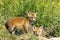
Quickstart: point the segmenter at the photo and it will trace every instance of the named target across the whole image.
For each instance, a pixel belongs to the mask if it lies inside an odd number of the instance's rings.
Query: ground
[[[5,26],[0,26],[0,40],[60,40],[60,38],[58,37],[53,37],[48,39],[48,38],[40,36],[37,36],[32,33],[28,32],[29,33],[24,33],[20,35],[10,34],[7,30]]]

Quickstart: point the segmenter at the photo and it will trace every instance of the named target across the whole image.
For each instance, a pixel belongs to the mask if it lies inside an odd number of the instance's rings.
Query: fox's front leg
[[[15,34],[15,27],[13,27],[9,29],[11,34]]]
[[[27,26],[23,26],[23,28],[24,32],[28,33],[28,27]]]

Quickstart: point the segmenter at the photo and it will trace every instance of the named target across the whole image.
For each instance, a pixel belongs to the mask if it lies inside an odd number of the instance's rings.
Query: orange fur
[[[38,28],[40,27],[33,27],[33,32],[35,35],[39,35],[39,37],[42,33],[43,29],[42,27]]]

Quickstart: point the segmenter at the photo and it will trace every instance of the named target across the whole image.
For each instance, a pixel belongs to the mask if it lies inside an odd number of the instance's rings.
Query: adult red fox
[[[43,31],[43,26],[39,27],[34,27],[36,26],[32,27],[33,33],[38,36],[41,36]]]
[[[36,13],[28,12],[27,15],[28,13],[28,18],[22,17],[18,17],[10,18],[6,23],[6,27],[11,34],[14,34],[15,31],[14,28],[19,27],[19,28],[22,27],[25,32],[28,32],[28,28],[31,23],[30,21],[35,21],[36,19]]]

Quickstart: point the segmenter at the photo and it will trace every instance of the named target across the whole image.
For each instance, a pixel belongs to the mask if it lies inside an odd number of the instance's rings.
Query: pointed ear
[[[36,29],[36,27],[32,27],[35,29]]]
[[[36,10],[33,11],[36,13]]]
[[[42,27],[41,25],[39,29],[43,29],[43,25]]]
[[[35,25],[32,26],[35,27]]]
[[[34,32],[36,28],[34,24],[33,28]]]
[[[36,12],[35,15],[37,14]]]
[[[27,13],[29,17],[31,13],[31,12],[29,10]]]
[[[27,14],[30,14],[32,12],[28,11],[27,10]]]
[[[37,14],[36,12],[35,14]]]
[[[41,27],[38,28],[41,29]]]
[[[29,16],[30,16],[29,12],[28,15]]]
[[[37,14],[35,9],[34,13]]]

